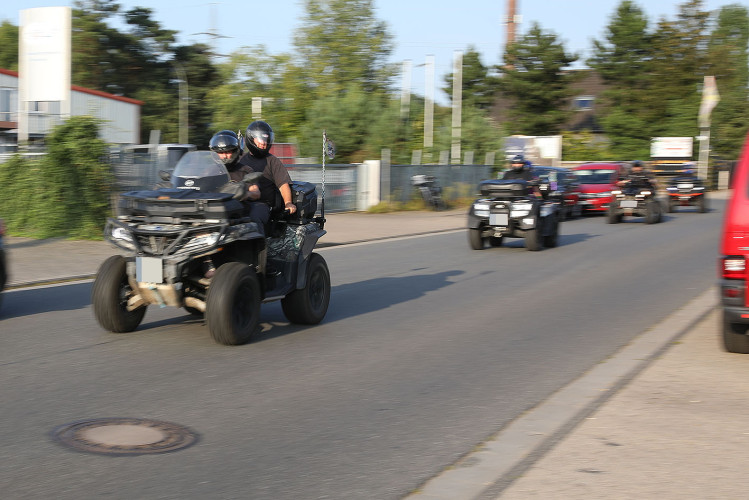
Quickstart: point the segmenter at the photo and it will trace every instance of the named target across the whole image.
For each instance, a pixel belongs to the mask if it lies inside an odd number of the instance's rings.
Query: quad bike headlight
[[[652,192],[650,191],[641,191],[641,193],[640,194],[644,196],[648,196],[652,194]]]
[[[490,205],[487,203],[474,203],[473,208],[475,215],[479,217],[489,217],[490,213]]]
[[[529,203],[516,203],[512,205],[512,209],[509,217],[524,217],[528,215],[533,208],[533,204]]]
[[[183,250],[193,250],[201,248],[208,248],[214,246],[218,241],[220,237],[220,232],[213,232],[211,233],[205,233],[197,235],[192,238],[184,245]]]
[[[113,243],[124,248],[134,250],[135,248],[132,235],[129,231],[121,227],[114,227],[111,232],[111,236]]]

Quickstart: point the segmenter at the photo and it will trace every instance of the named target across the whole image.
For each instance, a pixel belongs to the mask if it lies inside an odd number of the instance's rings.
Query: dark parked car
[[[579,202],[580,200],[580,184],[574,173],[569,169],[560,167],[538,166],[532,166],[531,169],[534,177],[543,178],[548,182],[541,183],[540,188],[548,184],[549,194],[549,199],[559,201],[561,206],[559,213],[561,220],[578,217],[582,214],[582,207]]]

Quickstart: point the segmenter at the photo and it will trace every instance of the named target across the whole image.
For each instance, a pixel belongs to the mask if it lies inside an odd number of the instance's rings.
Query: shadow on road
[[[87,282],[46,288],[39,288],[24,290],[9,290],[3,292],[2,308],[0,308],[0,320],[6,319],[60,311],[81,309],[89,306],[91,302],[90,297],[92,283]]]
[[[464,274],[464,271],[453,270],[432,274],[423,274],[376,278],[332,287],[330,305],[323,323],[330,323],[385,309],[392,306],[420,298],[430,292],[438,290],[453,284],[451,278]],[[301,325],[289,325],[279,308],[271,308],[265,304],[261,310],[261,321],[266,329],[256,338],[256,342],[298,332],[307,328]]]

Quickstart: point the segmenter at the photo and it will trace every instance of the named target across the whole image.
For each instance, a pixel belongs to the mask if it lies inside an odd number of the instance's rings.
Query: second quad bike
[[[495,247],[500,246],[505,238],[523,238],[526,248],[531,251],[539,251],[543,246],[551,248],[557,246],[560,220],[558,203],[536,195],[535,182],[522,180],[486,180],[479,184],[480,197],[473,202],[468,215],[468,238],[470,247],[475,250],[483,250],[486,242]],[[548,188],[537,192],[548,192]]]
[[[705,213],[707,210],[706,188],[702,180],[693,176],[680,176],[675,178],[667,185],[666,190],[668,197],[668,212],[675,212],[677,207],[684,206],[695,206],[698,212]]]
[[[150,305],[181,307],[193,315],[203,315],[211,337],[219,344],[237,345],[249,342],[258,328],[261,303],[280,299],[284,314],[291,323],[316,324],[323,319],[328,309],[331,287],[328,267],[323,257],[313,251],[318,239],[326,233],[324,214],[316,218],[317,198],[315,184],[292,182],[291,187],[297,211],[293,216],[272,210],[270,223],[264,229],[248,218],[242,199],[249,184],[256,182],[261,174],[248,174],[242,182],[233,182],[218,154],[210,151],[194,151],[182,157],[171,174],[165,172],[164,180],[169,179],[169,186],[149,191],[135,191],[121,194],[118,204],[118,215],[106,222],[105,237],[127,254],[111,256],[100,265],[92,290],[93,313],[101,327],[115,333],[129,332],[137,329]]]
[[[606,221],[610,224],[620,223],[625,215],[630,216],[639,216],[644,217],[644,222],[648,224],[659,223],[662,219],[662,211],[660,203],[656,196],[655,189],[650,182],[644,181],[634,181],[611,191],[612,196],[607,211]]]

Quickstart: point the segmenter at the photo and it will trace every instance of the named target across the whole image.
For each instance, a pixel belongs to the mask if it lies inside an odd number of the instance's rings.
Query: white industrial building
[[[74,85],[71,85],[71,116],[91,116],[103,122],[100,133],[103,140],[114,145],[122,146],[140,143],[140,121],[142,101],[115,95]],[[19,86],[18,72],[0,68],[0,153],[11,153],[17,151],[18,140]],[[42,138],[63,121],[60,112],[60,102],[46,101],[44,102],[29,102],[28,120],[29,140],[32,144]]]

